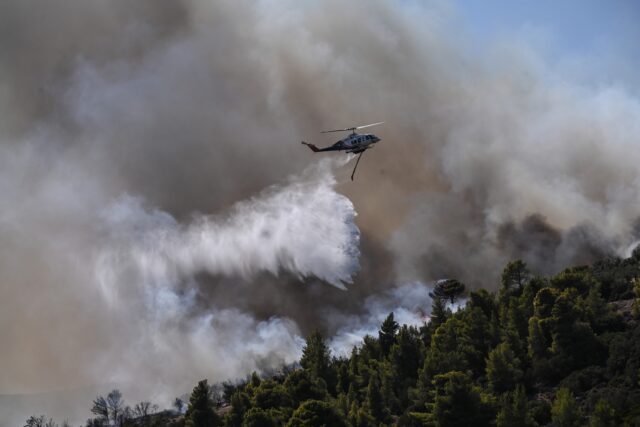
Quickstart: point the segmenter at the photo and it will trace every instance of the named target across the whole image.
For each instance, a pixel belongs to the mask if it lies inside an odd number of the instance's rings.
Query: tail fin
[[[313,152],[319,152],[320,150],[313,144],[312,144],[302,141],[301,143],[308,146]]]

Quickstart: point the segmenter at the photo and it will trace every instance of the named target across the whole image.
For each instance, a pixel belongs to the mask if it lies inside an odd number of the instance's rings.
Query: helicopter
[[[351,132],[348,136],[341,139],[331,146],[323,148],[319,148],[313,144],[302,141],[301,143],[308,146],[314,153],[318,152],[339,151],[345,151],[346,153],[359,154],[350,179],[353,181],[358,164],[363,153],[367,150],[373,147],[373,145],[381,140],[380,138],[372,134],[359,134],[355,132],[357,130],[382,124],[382,122],[375,123],[347,128],[322,131],[320,133],[343,132],[347,131]]]

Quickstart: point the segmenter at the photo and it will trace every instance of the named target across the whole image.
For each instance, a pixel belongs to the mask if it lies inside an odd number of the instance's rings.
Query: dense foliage
[[[494,426],[605,426],[640,425],[640,328],[638,322],[640,286],[640,250],[628,259],[606,259],[588,267],[570,268],[550,278],[534,277],[522,261],[511,262],[504,269],[498,292],[490,293],[483,289],[469,293],[459,309],[453,313],[451,302],[460,297],[465,286],[454,280],[443,282],[435,289],[430,321],[419,327],[397,324],[392,313],[382,323],[377,337],[367,336],[348,358],[333,358],[321,334],[316,331],[307,338],[299,368],[262,378],[253,373],[245,382],[224,384],[224,392],[217,404],[201,381],[193,391],[186,414],[168,421],[151,418],[147,424],[134,420],[122,425],[222,425],[230,427],[263,426]],[[117,416],[109,406],[102,408],[98,399],[95,413],[106,419]],[[217,406],[218,415],[211,411]]]
[[[606,259],[590,267],[571,268],[551,278],[534,277],[522,261],[511,262],[504,269],[499,291],[494,294],[481,290],[470,293],[463,308],[453,313],[449,305],[465,287],[456,280],[440,281],[433,293],[432,320],[420,328],[397,324],[392,313],[382,323],[377,337],[367,336],[348,358],[332,358],[320,334],[316,331],[307,338],[300,369],[281,376],[239,386],[230,398],[233,409],[224,419],[227,426],[251,425],[242,414],[259,407],[267,425],[341,425],[364,426],[394,425],[405,426],[466,426],[471,425],[530,426],[551,424],[561,426],[640,424],[640,330],[631,312],[622,313],[612,301],[634,298],[634,279],[640,276],[640,258],[637,253],[628,260]],[[271,396],[268,406],[263,403],[265,392]],[[243,402],[241,411],[236,411],[234,401]]]

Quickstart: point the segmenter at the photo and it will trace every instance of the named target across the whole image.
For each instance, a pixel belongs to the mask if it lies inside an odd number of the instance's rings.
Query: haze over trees
[[[348,357],[333,357],[321,332],[315,331],[307,337],[299,367],[284,369],[281,373],[266,377],[253,373],[243,381],[224,383],[222,396],[217,397],[205,379],[192,390],[184,415],[182,399],[175,400],[176,410],[157,413],[149,402],[140,402],[130,409],[117,390],[95,399],[91,410],[95,416],[86,426],[219,426],[236,427],[259,426],[462,426],[607,426],[640,425],[640,284],[640,249],[629,259],[608,258],[589,266],[570,268],[552,277],[537,277],[519,260],[511,262],[504,268],[499,290],[493,294],[483,289],[470,292],[454,313],[450,306],[465,293],[465,285],[455,280],[440,281],[435,286],[430,321],[419,327],[398,324],[393,312],[383,321],[376,337],[367,335]],[[43,416],[28,419],[25,427],[57,427]]]

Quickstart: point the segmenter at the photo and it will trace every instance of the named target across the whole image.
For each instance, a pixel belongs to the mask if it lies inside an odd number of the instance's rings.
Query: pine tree
[[[355,403],[356,405],[360,403],[358,397],[358,392],[357,394],[356,388],[357,388],[355,383],[351,383],[347,394],[348,404],[349,402],[350,407]]]
[[[455,300],[463,294],[464,294],[466,288],[464,284],[455,279],[449,279],[445,280],[442,280],[436,283],[433,291],[430,295],[434,298],[442,298],[450,300],[450,304],[454,304]]]
[[[211,397],[211,391],[207,383],[207,380],[201,380],[193,390],[190,399],[188,408],[185,417],[185,427],[213,427],[221,425],[221,421],[214,409]]]
[[[348,393],[349,385],[351,381],[351,377],[349,373],[349,367],[348,362],[342,361],[339,365],[338,371],[338,375],[337,392],[340,393]]]
[[[108,405],[106,399],[102,396],[98,396],[93,402],[93,406],[91,409],[92,413],[97,416],[97,420],[103,421],[107,423],[109,422],[109,416],[110,414]]]
[[[534,316],[529,319],[528,354],[535,363],[536,360],[545,359],[548,355],[548,350],[549,344],[542,329],[541,323],[539,318]]]
[[[556,290],[548,287],[544,287],[538,291],[534,299],[534,314],[537,318],[543,319],[551,316],[551,312],[555,304],[558,293]]]
[[[330,351],[325,343],[322,335],[317,330],[310,334],[306,341],[300,363],[302,367],[313,375],[324,380],[329,391],[334,394],[337,381],[337,374],[332,370],[331,365]]]
[[[437,297],[433,299],[430,317],[430,323],[434,325],[434,333],[436,328],[444,323],[451,314],[450,310],[446,308],[446,305],[443,298]]]
[[[616,416],[615,410],[607,400],[601,399],[597,403],[592,414],[589,425],[591,427],[615,427],[620,425],[619,421]]]
[[[394,320],[394,314],[392,311],[387,317],[382,324],[378,334],[380,347],[382,353],[382,357],[387,357],[391,349],[391,346],[395,343],[396,339],[396,334],[399,328],[399,324]]]
[[[383,423],[388,419],[389,411],[385,404],[380,388],[380,383],[376,375],[372,375],[367,388],[367,402],[370,413],[379,423]]]
[[[480,308],[476,307],[469,307],[462,311],[460,315],[462,322],[462,332],[468,345],[463,348],[464,353],[474,377],[476,378],[485,374],[486,368],[486,358],[489,351],[497,344],[489,320]]]
[[[500,400],[501,402],[501,408],[497,416],[496,421],[497,427],[530,427],[535,425],[528,412],[526,396],[523,385],[519,385],[514,392],[505,393]]]
[[[390,364],[394,385],[394,394],[399,400],[401,406],[407,406],[409,398],[408,390],[415,386],[418,377],[421,360],[421,350],[422,342],[416,328],[403,325],[400,329],[397,338],[397,342],[393,345],[390,355]]]
[[[350,404],[350,406],[349,411],[347,416],[347,420],[351,426],[353,426],[357,425],[358,419],[358,412],[359,408],[357,402],[353,399]]]
[[[554,425],[560,427],[578,427],[583,425],[580,409],[572,393],[566,388],[560,388],[556,394],[556,398],[552,406],[551,413],[552,411],[552,420]]]
[[[515,355],[508,343],[504,342],[491,351],[487,360],[486,373],[489,386],[492,391],[498,394],[513,390],[522,378],[523,373],[520,367],[520,360]]]
[[[231,397],[230,402],[231,410],[227,414],[224,420],[224,425],[227,427],[241,427],[245,413],[251,408],[251,402],[248,394],[238,389]]]
[[[525,262],[521,260],[516,260],[508,263],[503,270],[501,280],[501,295],[508,295],[512,290],[521,290],[530,278],[530,273]]]
[[[276,409],[286,407],[292,407],[291,399],[289,395],[282,384],[279,384],[272,379],[268,379],[263,381],[255,391],[253,397],[253,406],[266,410],[274,408]]]
[[[254,407],[247,411],[243,422],[242,427],[275,427],[278,425],[271,415],[264,410],[263,409]]]
[[[284,383],[284,388],[293,401],[293,407],[297,408],[299,404],[309,399],[322,400],[326,398],[327,394],[324,382],[320,381],[306,370],[296,370],[288,375]]]
[[[337,412],[329,403],[316,400],[308,400],[302,404],[295,410],[286,425],[288,427],[334,426],[337,427],[346,427],[347,425]]]
[[[439,426],[457,427],[470,426],[488,426],[493,419],[494,414],[492,414],[489,406],[482,401],[479,391],[473,386],[469,376],[461,372],[454,371],[441,375],[437,375],[434,380],[435,390],[435,394],[432,415],[434,423]]]
[[[466,353],[475,351],[470,342],[469,338],[465,333],[464,323],[460,320],[458,316],[453,316],[437,329],[432,339],[430,348],[426,356],[421,376],[421,381],[425,380],[423,385],[426,389],[430,388],[431,380],[438,374],[442,374],[451,371],[466,371],[470,368]]]

